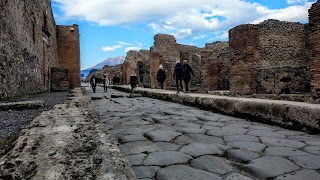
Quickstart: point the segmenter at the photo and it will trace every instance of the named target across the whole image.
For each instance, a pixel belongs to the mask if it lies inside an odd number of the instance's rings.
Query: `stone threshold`
[[[320,104],[313,104],[301,102],[275,100],[252,98],[244,98],[205,94],[193,93],[182,93],[176,94],[176,92],[168,90],[152,89],[137,87],[134,92],[141,94],[146,97],[158,99],[166,101],[178,103],[203,109],[236,117],[243,118],[253,121],[279,126],[294,130],[300,130],[312,134],[320,134]],[[113,88],[121,91],[130,92],[129,86],[112,86]]]

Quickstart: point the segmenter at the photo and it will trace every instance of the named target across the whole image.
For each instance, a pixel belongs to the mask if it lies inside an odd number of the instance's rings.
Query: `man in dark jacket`
[[[159,69],[157,73],[157,79],[160,85],[160,88],[163,89],[164,89],[164,85],[163,84],[166,78],[166,74],[164,70],[163,71],[163,66],[161,65],[160,64]]]
[[[183,90],[182,79],[184,78],[184,74],[183,65],[179,60],[177,61],[176,62],[176,66],[175,64],[174,70],[173,79],[176,79],[176,81],[177,95],[179,92],[179,84],[181,88],[181,90]]]
[[[187,64],[187,60],[184,60],[183,63],[184,74],[185,90],[187,94],[189,92],[188,85],[190,81],[191,77],[191,73],[193,76],[194,77],[195,77],[194,73],[191,67]]]
[[[90,78],[90,83],[93,90],[93,93],[97,92],[96,91],[96,86],[98,82],[98,78],[94,75]]]

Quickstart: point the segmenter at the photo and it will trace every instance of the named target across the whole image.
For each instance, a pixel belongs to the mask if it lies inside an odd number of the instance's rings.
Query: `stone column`
[[[151,79],[150,77],[151,81],[151,88],[153,88],[153,89],[158,87],[157,74],[157,73],[159,69],[160,61],[160,57],[158,53],[151,53],[151,57],[149,62],[150,64],[150,73]]]

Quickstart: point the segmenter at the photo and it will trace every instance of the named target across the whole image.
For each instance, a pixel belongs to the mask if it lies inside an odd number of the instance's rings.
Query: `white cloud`
[[[113,46],[106,46],[101,48],[102,50],[106,52],[110,51],[114,51],[119,48],[123,48],[122,47],[121,45],[115,45]]]
[[[197,35],[199,36],[194,36],[193,39],[194,40],[204,39],[208,37],[207,35]]]
[[[252,23],[258,23],[264,20],[272,18],[280,20],[306,22],[308,18],[307,11],[310,7],[312,3],[307,0],[287,0],[287,3],[291,5],[285,8],[279,9],[270,9],[258,3],[253,3],[242,0],[163,0],[159,1],[151,0],[90,0],[51,0],[59,5],[67,17],[73,18],[77,18],[103,25],[128,25],[138,23],[147,23],[149,27],[156,33],[163,33],[177,35],[176,39],[181,39],[206,33],[216,31],[222,31],[241,24]]]
[[[133,47],[129,47],[125,48],[125,52],[127,52],[131,50],[135,50],[138,51],[142,49],[141,47],[137,47],[131,46]]]

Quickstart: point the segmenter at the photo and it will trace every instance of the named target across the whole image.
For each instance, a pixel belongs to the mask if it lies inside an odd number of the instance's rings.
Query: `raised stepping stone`
[[[93,96],[92,95],[91,100],[100,100],[104,98],[102,97],[97,97]]]
[[[156,142],[162,141],[163,142],[168,142],[174,139],[178,136],[182,134],[177,132],[171,131],[151,131],[145,134],[145,135],[153,141]]]
[[[244,169],[246,170],[259,179],[266,179],[279,176],[280,175],[285,174],[289,172],[295,171],[300,169],[301,168],[297,166],[288,160],[281,157],[270,156],[266,156],[261,158],[250,161],[248,165],[244,165]]]
[[[119,147],[122,153],[122,154],[127,155],[137,154],[144,153],[148,153],[158,151],[161,149],[158,147],[153,143],[146,141],[138,141],[136,142],[131,142],[120,145]]]
[[[232,174],[228,176],[227,176],[225,180],[252,180],[252,179],[237,173],[234,173]]]
[[[232,150],[228,150],[227,153],[228,158],[230,158],[237,161],[241,162],[245,162],[253,160],[259,158],[259,154],[256,153],[248,150],[236,149],[230,149]]]
[[[124,143],[136,141],[146,141],[147,139],[143,136],[140,134],[135,134],[131,135],[127,135],[119,138],[120,142]]]
[[[313,169],[315,170],[320,169],[320,156],[316,155],[308,155],[304,156],[293,156],[288,158],[293,161],[298,165],[304,168],[309,169]]]
[[[292,156],[305,155],[309,155],[309,153],[303,152],[293,148],[283,147],[268,147],[265,151],[265,155],[272,156],[278,156],[283,157]]]
[[[195,143],[194,143],[187,145],[181,148],[180,151],[181,152],[185,153],[194,157],[196,157],[204,155],[223,155],[226,150],[230,148],[228,147],[223,145],[217,144],[196,143]]]
[[[155,166],[134,166],[133,169],[137,177],[141,179],[144,178],[153,178],[155,177],[157,172],[160,168],[161,167]]]
[[[184,134],[186,135],[182,135],[176,138],[174,142],[177,144],[181,144],[181,145],[185,144],[196,143],[201,143],[218,144],[224,144],[224,142],[222,138],[220,137],[209,136],[201,134]]]
[[[45,105],[44,101],[38,100],[34,101],[28,101],[14,102],[4,103],[0,103],[0,110],[7,110],[12,109],[10,110],[17,109],[32,109],[43,108]]]
[[[125,96],[123,95],[117,95],[113,94],[112,93],[111,98],[123,98]]]
[[[134,166],[141,165],[146,156],[146,154],[134,154],[136,155],[132,155],[126,156],[126,157],[131,165],[132,166]]]
[[[171,144],[173,143],[161,142],[155,142],[156,145],[163,151],[176,151],[180,149],[181,147],[181,145]]]
[[[167,166],[175,164],[183,164],[188,162],[192,157],[183,153],[179,152],[171,151],[166,151],[164,152],[156,152],[152,153],[147,157],[143,163],[143,165],[148,166]]]
[[[267,144],[274,146],[288,147],[292,148],[296,148],[298,149],[303,147],[307,144],[298,141],[292,140],[283,139],[268,137],[262,137],[260,138],[262,143]]]
[[[309,146],[304,148],[305,151],[316,155],[320,155],[320,146]]]
[[[199,169],[213,173],[224,175],[228,173],[233,171],[233,167],[227,163],[227,161],[222,158],[218,157],[211,156],[209,155],[205,155],[207,156],[202,156],[198,158],[191,161],[191,166],[195,168]]]
[[[291,173],[290,173],[283,175],[279,176],[273,180],[314,180],[319,179],[320,175],[317,171],[313,170],[304,170],[306,169],[298,171]]]
[[[174,165],[159,170],[156,177],[157,180],[219,180],[223,179],[218,176],[211,173],[196,169],[183,165]]]
[[[229,142],[228,141],[227,146],[243,149],[244,149],[257,152],[262,152],[266,146],[266,145],[259,143],[254,142],[238,141],[231,141],[233,142]]]
[[[254,136],[246,135],[227,135],[229,136],[225,136],[222,138],[226,141],[247,141],[256,142],[260,142],[260,139]]]

